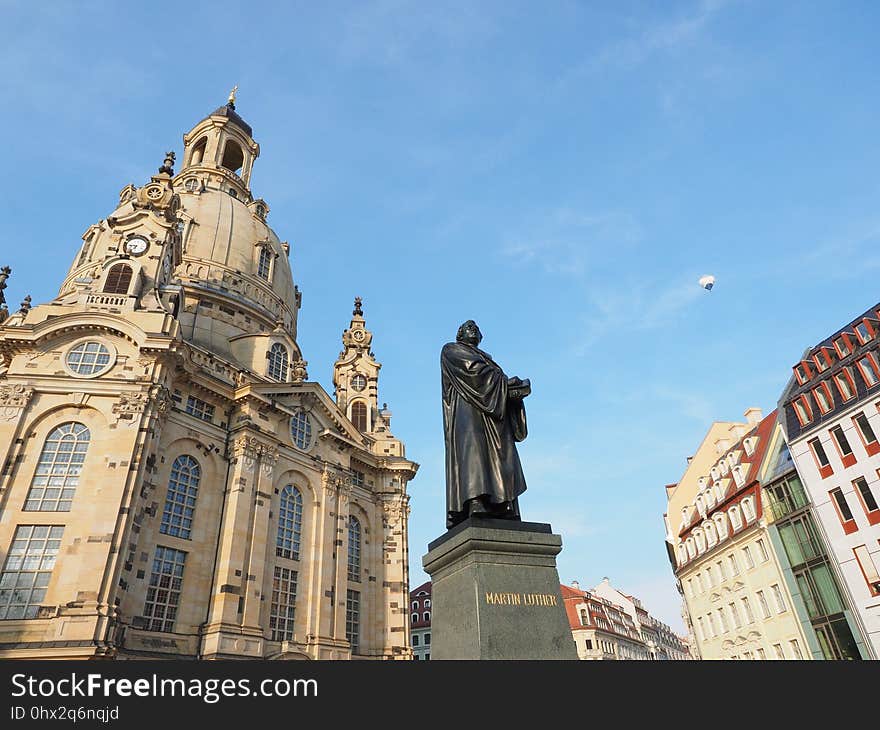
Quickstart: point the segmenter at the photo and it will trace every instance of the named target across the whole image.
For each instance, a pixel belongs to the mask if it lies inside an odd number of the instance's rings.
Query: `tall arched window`
[[[127,294],[129,289],[133,273],[131,267],[123,263],[119,263],[112,266],[108,272],[103,289],[103,293],[120,294]]]
[[[268,377],[272,378],[279,381],[286,381],[288,369],[288,353],[286,348],[280,343],[274,343],[271,347],[268,354]]]
[[[303,501],[301,492],[292,485],[287,485],[281,490],[278,517],[278,528],[276,542],[276,555],[282,557],[299,561],[302,529],[302,519]]]
[[[190,539],[195,508],[200,478],[200,467],[197,461],[189,455],[181,455],[175,459],[172,466],[164,509],[159,532],[185,539]]]
[[[204,137],[194,146],[190,161],[190,165],[198,165],[202,163],[207,145],[207,137]]]
[[[47,437],[40,455],[25,504],[24,509],[36,511],[70,511],[71,506],[90,440],[90,432],[86,426],[77,422],[67,422],[55,428]]]
[[[351,413],[353,425],[361,432],[365,432],[367,429],[367,411],[366,404],[362,401],[356,401],[352,406]]]
[[[361,526],[359,520],[355,517],[351,516],[349,519],[348,534],[348,579],[352,581],[360,582],[361,578]]]
[[[242,168],[244,160],[244,156],[240,146],[232,140],[228,140],[225,146],[221,166],[236,173]]]
[[[271,273],[272,251],[265,246],[261,246],[259,254],[257,275],[265,280],[269,281]]]

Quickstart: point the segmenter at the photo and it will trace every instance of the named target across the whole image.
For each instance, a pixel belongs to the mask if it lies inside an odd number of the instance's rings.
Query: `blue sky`
[[[529,437],[519,448],[529,489],[520,501],[524,519],[550,522],[565,542],[558,561],[561,580],[594,586],[604,576],[680,630],[679,602],[663,545],[664,484],[677,480],[712,420],[734,420],[753,404],[770,412],[801,352],[877,301],[880,230],[880,80],[876,33],[880,12],[876,3],[738,2],[518,2],[199,3],[0,2],[0,87],[4,174],[0,180],[0,263],[13,266],[7,297],[51,300],[89,225],[110,213],[124,184],[142,184],[161,164],[165,149],[182,150],[182,134],[239,88],[238,107],[261,146],[251,188],[271,205],[270,223],[292,246],[293,273],[304,295],[299,334],[311,377],[332,391],[331,370],[355,295],[361,295],[382,372],[379,397],[394,411],[393,428],[422,469],[412,484],[410,545],[413,586],[426,579],[419,564],[426,545],[444,531],[444,481],[438,355],[463,320],[474,317],[484,333],[483,345],[509,373],[531,378]],[[704,272],[718,277],[711,294],[696,285]]]

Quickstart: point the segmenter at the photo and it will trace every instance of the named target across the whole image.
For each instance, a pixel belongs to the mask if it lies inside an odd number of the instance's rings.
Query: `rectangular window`
[[[702,576],[699,572],[696,576],[698,586],[699,586],[700,593],[705,592],[705,585]]]
[[[731,553],[728,556],[729,566],[730,564],[731,575],[739,575],[739,567],[735,555]]]
[[[797,640],[793,639],[789,642],[795,659],[802,660],[803,656]]]
[[[357,654],[359,651],[359,627],[360,605],[360,593],[352,590],[347,590],[346,613],[346,639],[350,642],[352,654]]]
[[[297,582],[298,575],[296,571],[281,567],[275,567],[273,579],[269,624],[271,632],[271,641],[291,641],[294,636],[294,622]],[[418,636],[413,636],[413,645],[417,644]]]
[[[837,425],[828,431],[831,435],[840,455],[844,466],[847,467],[851,466],[856,462],[856,458],[841,426]]]
[[[755,564],[748,546],[744,546],[742,549],[742,553],[746,564],[746,569],[751,569],[755,567]]]
[[[864,544],[853,549],[856,558],[858,562],[872,597],[880,595],[880,575],[876,564],[868,549]]]
[[[687,583],[687,590],[688,594],[690,597],[694,597],[693,580],[688,578]]]
[[[152,631],[172,632],[180,600],[185,560],[188,553],[157,545],[143,613],[146,620],[145,629]]]
[[[727,578],[724,567],[723,563],[720,559],[716,564],[720,578],[720,582],[724,582]]]
[[[707,615],[707,618],[711,635],[714,638],[718,633],[717,628],[715,622],[715,617],[710,611]]]
[[[769,560],[769,555],[767,550],[763,539],[757,539],[756,543],[758,547],[760,556],[761,562],[765,562]]]
[[[186,408],[186,413],[208,422],[213,422],[214,414],[215,407],[198,398],[192,396],[188,396]]]
[[[858,495],[870,524],[874,525],[880,523],[880,508],[869,485],[864,477],[860,477],[852,482]]]
[[[778,613],[782,613],[787,610],[783,594],[778,584],[773,584],[771,587],[776,605]]]
[[[37,618],[39,610],[46,593],[59,550],[64,526],[18,525],[16,529],[0,578],[0,620],[29,619]]]
[[[773,645],[777,660],[778,659],[785,659],[783,648],[781,643],[777,643]]]
[[[834,409],[834,402],[832,393],[826,382],[822,382],[818,387],[813,390],[813,394],[821,413],[825,414]]]
[[[841,337],[834,341],[834,346],[840,358],[844,358],[852,352],[851,344],[848,335],[844,333]]]
[[[834,381],[844,401],[847,401],[853,398],[856,394],[855,384],[848,369],[844,368],[841,372],[834,376]]]
[[[849,507],[845,497],[840,488],[837,488],[828,493],[829,494],[835,507],[844,530],[845,534],[850,534],[858,529],[853,515]]]
[[[759,647],[758,649],[757,647],[757,655],[759,660],[766,660],[766,653],[764,649]]]
[[[875,433],[865,413],[861,412],[852,418],[854,423],[868,455],[874,455],[880,452],[880,445],[877,440]]]
[[[727,633],[729,630],[725,613],[723,607],[719,607],[718,610],[719,620],[722,633]]]
[[[741,625],[741,620],[736,606],[734,603],[730,603],[729,606],[731,613],[732,619],[735,627],[740,629]]]
[[[352,473],[352,482],[353,486],[364,487],[365,485],[365,474],[360,471],[354,470]]]
[[[833,473],[827,454],[819,438],[813,438],[808,443],[819,470],[821,478],[825,478]]]
[[[755,594],[758,598],[758,603],[761,607],[761,615],[765,618],[770,618],[770,606],[767,605],[767,596],[764,595],[764,591],[755,591]]]
[[[707,566],[706,573],[708,578],[708,582],[710,587],[714,587],[716,584],[714,573],[711,566]]]
[[[412,646],[414,647],[419,646],[419,635],[413,635],[412,638]]]
[[[880,371],[872,354],[868,354],[857,361],[857,365],[867,387],[870,388],[880,382]]]
[[[744,595],[740,600],[743,606],[745,616],[748,623],[754,623],[755,621],[754,615],[752,611],[748,597]]]

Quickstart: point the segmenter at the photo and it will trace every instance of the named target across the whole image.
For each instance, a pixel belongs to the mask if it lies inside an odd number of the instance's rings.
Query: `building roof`
[[[725,497],[717,499],[717,503],[703,515],[695,506],[691,511],[690,520],[677,532],[682,538],[704,519],[720,509],[725,509],[756,483],[771,437],[778,413],[774,410],[719,457],[711,467],[709,475],[702,477],[705,481],[697,497],[719,486]],[[737,484],[735,478],[727,475],[727,471],[720,468],[723,462],[729,464],[735,461],[742,475],[742,484]],[[751,449],[746,448],[746,442],[753,444]]]
[[[880,342],[880,303],[878,303],[813,347],[805,350],[799,362],[793,366],[793,373],[778,402],[779,420],[789,443],[824,423],[836,419],[841,411],[862,400],[872,386],[867,381],[862,369],[857,363],[870,354],[874,359],[875,368],[880,366],[880,358],[877,353]],[[823,413],[818,404],[815,391],[826,386],[832,401],[830,410]],[[850,380],[856,392],[855,398],[848,398],[844,402],[844,395],[836,381],[839,376]],[[792,404],[799,400],[808,410],[810,418],[802,424]]]
[[[235,112],[235,108],[233,104],[228,103],[225,105],[220,107],[207,116],[225,116],[234,124],[244,131],[249,137],[253,136],[253,131],[251,126],[243,120],[241,116]]]
[[[410,599],[415,598],[417,594],[424,591],[429,597],[432,592],[432,583],[430,580],[426,582],[415,588],[410,591]]]

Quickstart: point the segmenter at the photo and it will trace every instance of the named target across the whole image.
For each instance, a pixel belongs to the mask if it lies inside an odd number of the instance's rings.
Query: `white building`
[[[831,555],[838,577],[848,594],[859,628],[875,658],[880,656],[880,441],[880,353],[880,305],[876,305],[805,353],[793,368],[794,374],[779,401],[779,422],[785,432],[797,471],[814,507],[815,516]]]

